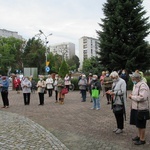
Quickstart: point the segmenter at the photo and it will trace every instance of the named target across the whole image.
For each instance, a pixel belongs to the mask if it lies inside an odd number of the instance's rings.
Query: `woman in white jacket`
[[[28,77],[26,77],[22,80],[21,85],[23,93],[24,101],[24,105],[29,105],[30,103],[30,99],[31,89],[32,85]]]

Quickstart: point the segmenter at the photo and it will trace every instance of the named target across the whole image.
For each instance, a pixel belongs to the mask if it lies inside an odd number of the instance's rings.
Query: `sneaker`
[[[137,136],[133,138],[132,137],[132,141],[139,141],[141,139]]]
[[[116,128],[112,131],[115,132],[119,129],[117,128]]]
[[[114,133],[119,134],[123,132],[123,130],[119,129]]]
[[[138,145],[143,145],[147,142],[146,141],[142,141],[141,140],[137,141],[133,144]]]
[[[94,110],[96,108],[93,107],[90,109]]]
[[[96,110],[100,110],[100,108],[96,108]]]

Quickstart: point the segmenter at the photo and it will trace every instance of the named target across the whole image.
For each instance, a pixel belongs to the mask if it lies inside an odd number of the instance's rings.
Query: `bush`
[[[73,89],[75,90],[79,90],[78,82],[78,78],[73,78],[72,80],[71,78],[71,83],[73,83],[75,88]]]

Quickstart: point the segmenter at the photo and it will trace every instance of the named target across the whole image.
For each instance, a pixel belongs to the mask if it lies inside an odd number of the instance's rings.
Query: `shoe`
[[[96,108],[96,110],[100,110],[100,108]]]
[[[141,139],[137,136],[133,138],[132,137],[132,141],[139,141]]]
[[[111,102],[107,102],[108,106],[110,103]]]
[[[115,132],[119,129],[117,128],[116,128],[112,131]]]
[[[141,140],[137,141],[133,144],[138,145],[142,145],[146,143],[146,141],[142,141]]]
[[[7,108],[9,108],[9,106],[4,107]]]
[[[90,109],[94,110],[96,108],[93,107]]]
[[[123,132],[123,130],[119,129],[114,133],[119,134]]]

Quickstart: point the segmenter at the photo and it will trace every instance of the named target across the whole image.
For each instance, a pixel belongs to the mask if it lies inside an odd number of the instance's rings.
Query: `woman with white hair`
[[[115,71],[113,71],[110,75],[111,78],[113,82],[112,86],[112,90],[107,91],[106,93],[111,95],[112,99],[112,107],[116,120],[117,124],[117,128],[114,129],[113,132],[116,132],[114,133],[119,134],[123,132],[124,126],[124,117],[126,106],[126,83],[123,79],[119,77],[118,73]]]

